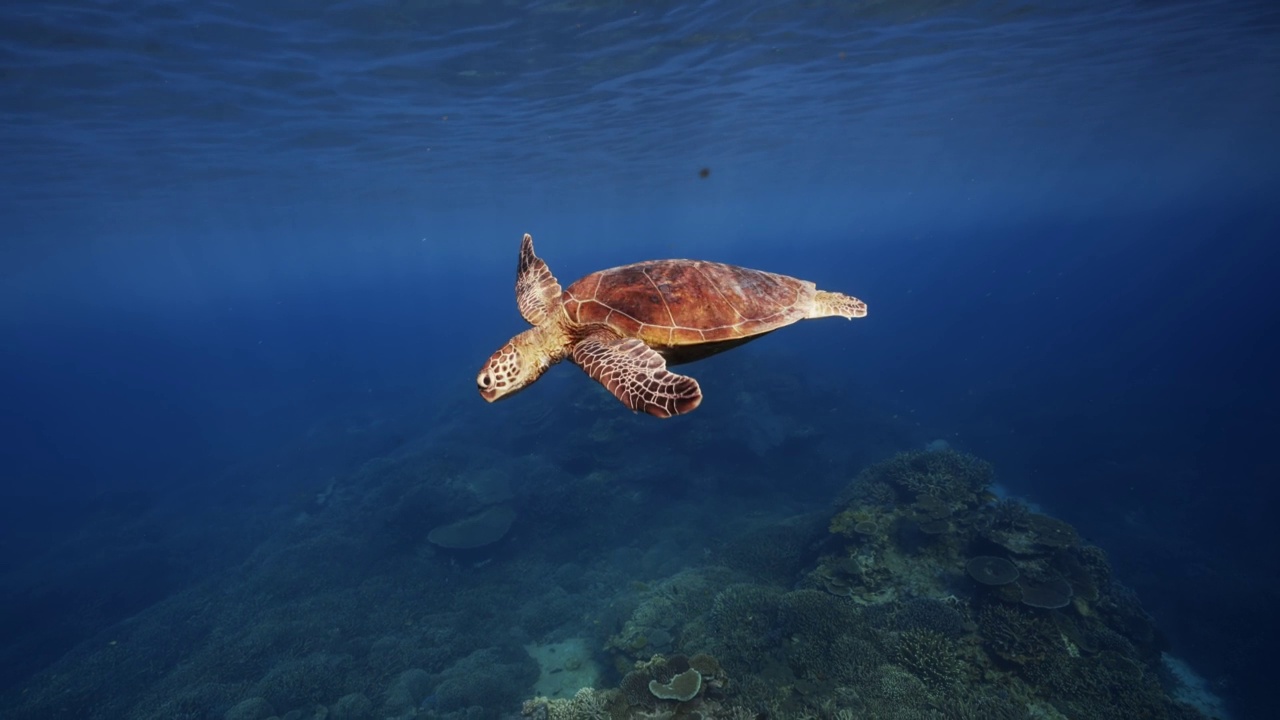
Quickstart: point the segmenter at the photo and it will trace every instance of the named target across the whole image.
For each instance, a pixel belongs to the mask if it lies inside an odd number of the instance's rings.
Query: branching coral
[[[957,638],[964,632],[965,620],[963,615],[952,605],[937,599],[927,598],[914,598],[901,603],[897,608],[894,619],[896,628],[901,631],[922,630],[930,631],[951,639]]]
[[[611,691],[600,691],[589,688],[582,688],[571,698],[559,698],[555,699],[541,698],[525,701],[522,710],[523,715],[534,720],[607,720],[610,716],[608,709],[611,699]]]
[[[893,486],[887,482],[872,477],[864,472],[848,486],[839,499],[841,504],[854,505],[871,508],[888,506],[894,504],[897,499],[897,493]]]
[[[1043,617],[1039,617],[1016,607],[1003,604],[992,604],[984,607],[978,614],[978,623],[983,642],[994,655],[1017,666],[1027,666],[1042,663],[1046,658],[1063,652],[1061,637],[1051,622]]]
[[[312,653],[301,657],[284,660],[274,666],[259,683],[254,686],[254,694],[264,697],[277,708],[290,708],[318,702],[331,702],[354,688],[354,683],[348,679],[353,665],[351,656]]]
[[[790,592],[781,597],[779,603],[779,618],[785,632],[792,636],[807,638],[827,637],[840,632],[852,631],[861,626],[862,620],[858,608],[846,599],[838,598],[822,592],[807,589]]]
[[[1162,638],[1152,617],[1144,608],[1136,594],[1128,587],[1118,582],[1113,581],[1102,595],[1097,605],[1099,615],[1108,626],[1126,638],[1146,656],[1151,657],[1162,651]]]
[[[1001,499],[993,505],[987,515],[989,526],[994,529],[1007,531],[1022,530],[1026,528],[1031,513],[1029,508],[1023,503],[1015,499]]]
[[[607,709],[610,698],[608,694],[589,688],[582,688],[575,695],[571,701],[568,716],[565,720],[607,720],[609,714]],[[559,720],[553,713],[551,720]]]
[[[920,518],[931,520],[940,520],[951,516],[953,512],[952,508],[934,495],[925,494],[918,497],[917,501],[913,504],[912,508]]]
[[[1170,703],[1153,674],[1143,664],[1132,659],[1109,653],[1089,658],[1066,658],[1054,663],[1053,672],[1045,673],[1042,681],[1052,694],[1053,704],[1069,717],[1089,718],[1093,720],[1131,720],[1135,718],[1154,720],[1165,720]]]
[[[824,512],[794,517],[762,527],[747,533],[722,549],[723,560],[728,567],[747,572],[754,578],[786,584],[791,583],[806,561],[812,558],[809,548],[824,536],[830,523]]]
[[[1032,541],[1043,546],[1054,548],[1063,548],[1072,547],[1079,544],[1080,538],[1074,527],[1062,520],[1038,513],[1032,513],[1028,516],[1027,529]]]
[[[979,691],[953,699],[944,711],[946,720],[1027,720],[1030,716],[1025,704],[1013,700],[1005,693],[986,692]]]
[[[859,610],[850,600],[819,591],[806,589],[789,593],[781,598],[779,617],[783,634],[790,640],[786,645],[788,662],[798,677],[813,677],[840,683],[852,683],[864,678],[884,660],[877,646],[874,630],[868,625]]]
[[[896,661],[932,687],[945,687],[959,679],[963,674],[964,666],[958,655],[954,642],[941,634],[930,630],[914,629],[901,633],[894,655]]]
[[[716,677],[723,674],[719,661],[713,656],[707,653],[697,653],[687,659],[691,668],[695,669],[705,677]]]
[[[928,711],[929,695],[927,687],[917,676],[898,666],[887,664],[878,669],[871,681],[866,684],[865,694],[868,706],[890,708],[900,712],[893,717],[909,717],[911,713]],[[917,717],[937,716],[936,715],[917,715]]]
[[[758,667],[777,646],[781,637],[777,623],[782,592],[768,587],[743,583],[726,586],[714,599],[709,616],[709,623],[717,645],[714,649],[732,668],[749,669]]]
[[[623,622],[620,630],[608,640],[607,648],[616,651],[629,662],[649,657],[654,653],[678,650],[675,630],[702,616],[712,607],[715,598],[737,575],[722,567],[707,567],[679,573],[651,587],[645,587],[639,596],[639,601],[630,617]]]
[[[1088,574],[1094,587],[1099,591],[1111,584],[1112,574],[1110,563],[1104,550],[1092,545],[1082,545],[1075,549],[1074,557]]]
[[[947,449],[932,451],[917,451],[901,453],[887,460],[869,467],[860,476],[859,480],[866,484],[881,482],[897,487],[902,494],[912,500],[920,496],[933,496],[930,502],[954,506],[977,504],[978,495],[989,486],[994,475],[990,464],[972,456]]]
[[[1160,688],[1153,673],[1131,645],[1093,619],[1070,619],[1033,611],[1024,611],[1015,606],[989,605],[979,613],[978,620],[986,646],[997,656],[1013,664],[1022,678],[1050,698],[1055,706],[1067,716],[1104,720],[1140,718],[1164,720],[1171,703]]]
[[[627,673],[622,679],[619,685],[619,691],[627,707],[647,707],[652,708],[656,706],[657,700],[656,696],[649,692],[648,684],[653,679],[649,673],[641,669],[637,669]]]

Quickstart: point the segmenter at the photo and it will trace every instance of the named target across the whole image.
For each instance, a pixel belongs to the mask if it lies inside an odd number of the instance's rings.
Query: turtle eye
[[[481,389],[488,389],[492,384],[492,380],[490,374],[487,372],[482,372],[477,379],[478,384]]]

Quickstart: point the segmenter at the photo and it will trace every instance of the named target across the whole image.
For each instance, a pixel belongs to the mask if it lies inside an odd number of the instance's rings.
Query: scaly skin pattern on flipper
[[[700,404],[702,395],[698,383],[692,378],[670,372],[661,356],[637,338],[620,338],[604,332],[590,335],[574,346],[571,357],[587,374],[601,384],[630,409],[665,418],[690,412]]]
[[[558,317],[562,292],[560,286],[544,261],[535,255],[531,234],[526,233],[523,237],[517,267],[517,279],[515,289],[518,307],[522,316],[533,326],[543,326],[549,319]]]

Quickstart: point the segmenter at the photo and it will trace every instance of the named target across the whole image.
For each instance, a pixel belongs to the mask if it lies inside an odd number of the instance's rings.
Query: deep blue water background
[[[836,393],[827,407],[788,408],[807,417],[888,417],[913,444],[941,437],[996,464],[1002,485],[1069,520],[1109,553],[1184,656],[1233,701],[1240,717],[1262,717],[1277,642],[1276,461],[1280,249],[1280,12],[1267,2],[1067,3],[173,3],[169,2],[8,2],[0,10],[0,527],[0,684],[11,689],[88,637],[244,557],[273,532],[280,506],[421,435],[444,417],[491,432],[511,410],[471,397],[478,364],[521,325],[510,296],[518,237],[528,230],[563,283],[597,268],[654,257],[699,257],[791,273],[866,299],[866,321],[806,323],[689,370],[708,390],[703,409],[672,424],[750,422],[716,386],[716,375],[751,371],[764,388],[784,377],[856,388],[865,406]],[[563,367],[511,403],[533,404],[595,389],[575,368]],[[476,441],[502,447],[501,432]]]

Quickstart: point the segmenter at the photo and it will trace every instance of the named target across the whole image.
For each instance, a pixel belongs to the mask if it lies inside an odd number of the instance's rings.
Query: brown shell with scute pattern
[[[563,292],[563,308],[571,324],[581,327],[605,325],[623,337],[636,337],[668,357],[668,361],[683,362],[724,350],[807,317],[817,292],[814,283],[786,276],[725,264],[691,260],[660,260],[633,264],[592,273],[572,284]]]

